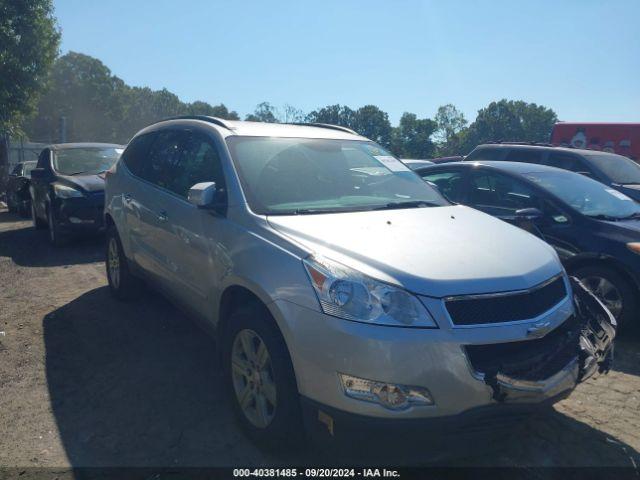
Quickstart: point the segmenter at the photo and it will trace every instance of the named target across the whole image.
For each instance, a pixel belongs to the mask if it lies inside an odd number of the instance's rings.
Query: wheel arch
[[[589,266],[598,266],[607,267],[612,269],[630,283],[636,290],[640,290],[640,280],[627,269],[621,262],[610,256],[598,254],[585,254],[574,257],[565,263],[566,269],[569,274],[581,268]]]

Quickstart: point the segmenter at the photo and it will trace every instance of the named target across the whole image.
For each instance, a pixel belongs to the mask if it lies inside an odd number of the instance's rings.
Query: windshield
[[[601,216],[616,219],[634,216],[640,214],[640,206],[627,196],[603,184],[576,173],[560,171],[558,172],[544,172],[528,173],[524,175],[543,188],[554,194],[570,206],[585,215],[597,217]]]
[[[612,182],[620,184],[640,184],[640,165],[628,158],[620,155],[609,154],[607,155],[599,155],[595,154],[586,156],[588,161],[605,174]]]
[[[24,171],[23,175],[26,177],[30,177],[31,175],[31,170],[32,170],[36,167],[37,163],[36,161],[29,161],[24,163]]]
[[[405,208],[450,205],[443,197],[398,160],[373,142],[345,140],[293,138],[229,137],[227,141],[249,203],[253,211],[262,214],[297,214],[354,211],[393,208]]]
[[[57,172],[64,175],[85,174],[97,174],[105,171],[115,164],[123,150],[122,148],[108,147],[97,147],[95,148],[78,148],[59,150],[55,151],[53,160],[54,168]]]

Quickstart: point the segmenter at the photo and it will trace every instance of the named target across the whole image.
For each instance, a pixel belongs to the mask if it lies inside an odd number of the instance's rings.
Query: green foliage
[[[431,139],[436,129],[437,125],[435,121],[427,118],[423,119],[418,119],[416,115],[412,113],[405,112],[400,119],[399,126],[393,129],[391,148],[395,154],[403,158],[427,159],[433,156],[435,149],[435,145]]]
[[[458,155],[460,151],[460,145],[467,125],[467,121],[463,114],[452,103],[439,107],[434,119],[437,126],[434,136],[438,144],[437,153],[438,156],[445,156]]]
[[[477,145],[489,141],[519,141],[548,142],[553,125],[557,122],[557,115],[553,110],[533,103],[527,103],[523,101],[509,101],[504,99],[497,102],[493,102],[487,107],[479,111],[475,121],[469,127],[461,146],[466,154]]]
[[[0,0],[0,132],[14,135],[19,133],[21,123],[23,118],[32,112],[44,85],[47,73],[57,54],[61,35],[57,29],[51,0]]]
[[[256,108],[253,114],[248,114],[245,118],[246,121],[250,121],[270,123],[277,123],[279,122],[276,108],[268,102],[261,102]]]
[[[164,118],[180,115],[209,115],[230,119],[239,119],[238,114],[222,104],[213,106],[205,102],[184,103],[174,94],[165,89],[157,91],[144,87],[130,87],[117,77],[112,75],[109,69],[98,59],[79,53],[71,52],[56,60],[50,74],[50,87],[39,103],[37,114],[26,124],[26,129],[32,139],[44,141],[59,141],[59,120],[63,115],[67,120],[67,141],[99,141],[125,143],[138,131],[148,125]]]

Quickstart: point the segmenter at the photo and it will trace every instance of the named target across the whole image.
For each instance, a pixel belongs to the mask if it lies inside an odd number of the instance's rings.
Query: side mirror
[[[31,178],[34,179],[43,179],[48,177],[48,173],[46,169],[42,168],[34,168],[31,172]]]
[[[543,218],[544,214],[539,209],[535,208],[526,208],[515,211],[515,215],[516,219],[522,220],[533,221]]]
[[[215,199],[215,195],[217,191],[215,182],[204,182],[196,184],[189,189],[188,196],[188,201],[199,208],[206,208],[212,206]]]

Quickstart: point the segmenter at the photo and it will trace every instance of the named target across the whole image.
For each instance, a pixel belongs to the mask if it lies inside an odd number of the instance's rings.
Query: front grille
[[[532,319],[544,313],[556,305],[567,296],[567,291],[563,277],[559,276],[551,282],[528,291],[494,295],[482,295],[465,297],[451,298],[445,301],[445,306],[454,325],[470,325],[500,323]]]
[[[579,340],[580,328],[576,317],[572,316],[561,325],[540,339],[504,343],[480,345],[468,345],[464,347],[473,370],[477,372],[490,375],[499,372],[511,377],[526,380],[538,380],[547,378],[564,368],[579,352]]]

